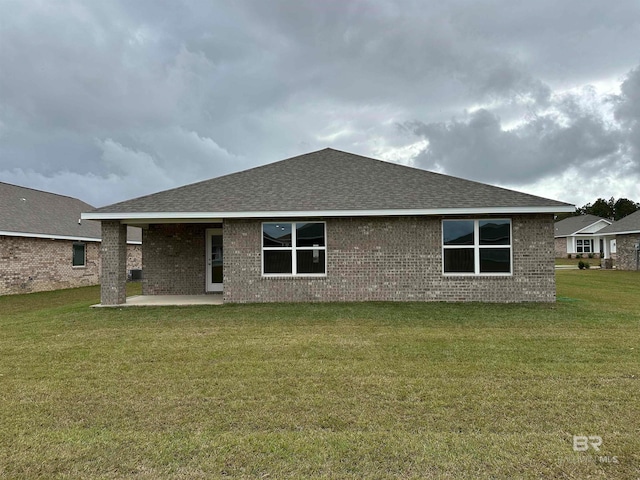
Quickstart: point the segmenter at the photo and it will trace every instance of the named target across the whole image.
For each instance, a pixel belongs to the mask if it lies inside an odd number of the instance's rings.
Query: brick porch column
[[[102,221],[101,264],[101,304],[106,305],[116,305],[126,303],[126,280],[127,276],[126,267],[126,246],[127,226],[117,221]]]

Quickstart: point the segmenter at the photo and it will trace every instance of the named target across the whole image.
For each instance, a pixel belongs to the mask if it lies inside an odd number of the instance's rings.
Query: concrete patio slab
[[[181,306],[204,305],[223,305],[222,294],[209,294],[205,295],[139,295],[126,298],[126,303],[115,305],[101,305],[103,304],[92,305],[92,307],[106,308],[113,307],[155,306]]]

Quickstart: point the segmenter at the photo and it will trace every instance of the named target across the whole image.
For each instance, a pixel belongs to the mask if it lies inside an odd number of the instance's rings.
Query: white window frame
[[[594,253],[594,249],[593,238],[588,238],[590,239],[577,239],[576,242],[576,253]]]
[[[263,277],[271,278],[276,277],[327,277],[327,226],[325,221],[311,221],[276,221],[262,222],[260,234],[261,236],[261,272]],[[290,224],[292,229],[291,238],[291,247],[264,247],[264,225],[269,224],[279,224]],[[321,223],[324,227],[324,246],[297,247],[297,224],[307,224],[309,223]],[[264,268],[264,251],[287,251],[291,252],[292,258],[292,273],[265,273]],[[324,257],[324,273],[297,273],[297,257],[296,252],[305,250],[310,251],[316,250],[325,252]]]
[[[448,218],[442,220],[441,225],[442,264],[442,272],[443,276],[513,276],[513,224],[512,219],[508,218]],[[445,245],[444,238],[444,223],[448,221],[474,221],[474,245]],[[509,221],[509,245],[480,245],[480,228],[479,224],[483,221]],[[480,272],[480,249],[497,249],[509,249],[510,268],[510,272]],[[447,249],[466,249],[473,249],[474,253],[474,272],[445,272],[445,256],[444,251]]]

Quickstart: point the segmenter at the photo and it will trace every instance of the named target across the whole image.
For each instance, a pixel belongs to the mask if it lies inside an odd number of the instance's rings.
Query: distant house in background
[[[602,229],[598,233],[608,240],[613,240],[617,246],[615,262],[617,270],[640,270],[640,210],[637,211]],[[605,258],[609,258],[609,252],[605,251]],[[611,266],[609,261],[607,268]]]
[[[597,258],[606,250],[604,245],[605,239],[599,234],[602,230],[612,224],[610,220],[593,215],[588,214],[570,217],[555,223],[555,256],[565,258],[569,255],[573,257],[580,255],[586,257],[592,254]],[[615,238],[613,244],[609,245],[611,254],[616,252]]]
[[[99,284],[100,280],[100,257],[101,230],[98,222],[80,221],[81,212],[94,208],[78,199],[0,182],[0,295],[24,293]],[[141,269],[141,229],[130,227],[127,233],[127,269]]]

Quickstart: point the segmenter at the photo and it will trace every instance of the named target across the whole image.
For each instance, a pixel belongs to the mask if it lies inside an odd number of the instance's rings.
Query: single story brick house
[[[590,214],[569,217],[555,223],[554,229],[555,245],[555,256],[559,258],[567,258],[568,255],[574,256],[579,255],[586,257],[590,254],[599,257],[604,251],[604,237],[598,234],[604,228],[612,224],[610,220]],[[610,246],[612,254],[616,252],[615,239]]]
[[[599,234],[604,236],[609,239],[615,239],[616,245],[616,251],[615,264],[617,269],[622,270],[640,270],[640,210],[639,210],[615,222],[599,231]],[[605,249],[605,258],[610,258],[610,252]],[[606,267],[611,267],[611,262],[607,262]]]
[[[223,302],[370,301],[439,301],[550,302],[555,301],[554,248],[554,213],[574,211],[574,205],[330,149],[325,149],[237,173],[111,205],[83,214],[83,218],[102,221],[102,305],[125,304],[125,226],[134,225],[143,227],[143,295],[188,295],[222,292]]]
[[[99,284],[100,277],[100,249],[101,235],[100,226],[95,222],[80,222],[81,213],[94,207],[75,198],[0,182],[0,295],[24,293]],[[129,269],[141,269],[141,230],[131,227],[125,250]]]

